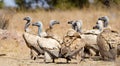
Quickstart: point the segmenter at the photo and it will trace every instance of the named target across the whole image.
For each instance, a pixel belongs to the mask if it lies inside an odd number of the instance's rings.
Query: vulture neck
[[[104,21],[104,27],[106,28],[108,25],[108,21]]]
[[[104,26],[100,26],[99,29],[100,32],[102,32],[104,28],[102,27]]]
[[[29,32],[27,31],[29,26],[30,26],[31,22],[30,19],[29,21],[28,19],[27,23],[26,23],[24,28],[25,32]]]
[[[42,27],[39,26],[38,29],[38,35],[41,36],[40,34],[42,33]]]

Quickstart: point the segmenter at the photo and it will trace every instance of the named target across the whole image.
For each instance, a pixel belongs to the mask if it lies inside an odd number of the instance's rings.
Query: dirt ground
[[[45,65],[54,66],[64,66],[62,65],[69,66],[74,66],[72,65],[79,66],[119,66],[120,65],[120,61],[118,59],[116,62],[110,61],[112,62],[104,61],[95,61],[86,59],[86,60],[78,64],[77,64],[76,60],[72,60],[69,64],[65,63],[66,60],[64,59],[60,59],[62,58],[55,60],[57,62],[53,63],[47,63],[47,64],[43,62],[43,59],[32,60],[30,59],[23,59],[17,58],[19,59],[15,58],[9,57],[4,56],[6,57],[0,57],[0,66],[47,66]]]

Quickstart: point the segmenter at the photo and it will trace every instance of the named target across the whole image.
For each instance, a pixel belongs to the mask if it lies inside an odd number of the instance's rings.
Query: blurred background
[[[114,27],[116,29],[120,29],[118,28],[120,27],[115,25],[119,25],[120,15],[120,11],[119,13],[120,7],[120,0],[0,0],[0,28],[3,29],[15,30],[19,31],[23,31],[24,24],[23,23],[23,19],[25,16],[29,16],[31,17],[33,22],[36,21],[42,21],[44,25],[45,29],[47,28],[50,20],[53,19],[57,20],[63,23],[65,25],[63,25],[59,28],[64,28],[68,29],[67,24],[66,22],[70,20],[83,20],[85,26],[83,26],[85,30],[90,29],[92,29],[89,27],[92,27],[95,23],[99,17],[104,16],[108,16],[110,18],[110,22]],[[58,31],[59,32],[63,30]],[[117,23],[114,23],[115,22]]]
[[[99,17],[104,16],[108,16],[110,18],[110,22],[115,29],[120,29],[118,28],[120,27],[115,25],[119,25],[120,15],[120,11],[119,13],[120,7],[120,0],[0,0],[0,28],[3,29],[15,30],[19,31],[23,31],[24,24],[23,19],[25,16],[29,16],[31,17],[33,22],[38,21],[42,21],[45,29],[47,28],[50,20],[54,19],[59,21],[65,25],[60,25],[62,26],[57,29],[62,28],[68,29],[69,27],[65,26],[68,24],[66,22],[70,20],[83,20],[84,24],[84,26],[83,26],[85,30],[90,29],[95,23]],[[59,31],[55,31],[59,33],[61,31],[63,31],[60,29]],[[33,29],[33,28],[34,27],[30,28]],[[62,33],[61,35],[63,35]],[[115,22],[117,23],[114,23]]]
[[[105,8],[107,7],[108,8],[112,7],[111,8],[115,7],[120,8],[120,0],[0,0],[0,8],[15,8],[20,10],[24,10],[22,9],[26,10],[31,9],[31,10],[40,9],[46,9],[44,10],[53,9],[63,9],[61,10],[76,8],[81,9],[86,7],[87,8],[91,7],[92,6],[96,7],[96,8],[100,7]]]

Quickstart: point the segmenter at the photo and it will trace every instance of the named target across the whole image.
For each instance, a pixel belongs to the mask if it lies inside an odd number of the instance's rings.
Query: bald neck
[[[27,20],[27,23],[26,23],[24,28],[25,32],[29,32],[27,31],[29,26],[30,26],[31,23],[30,20]]]
[[[42,31],[42,27],[40,26],[38,26],[38,36],[41,36]]]

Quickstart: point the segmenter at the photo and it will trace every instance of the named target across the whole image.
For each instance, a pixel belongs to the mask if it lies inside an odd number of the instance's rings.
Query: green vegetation
[[[113,1],[116,5],[120,6],[120,0],[113,0]]]
[[[47,2],[51,5],[56,9],[64,9],[62,10],[67,9],[78,8],[82,9],[81,8],[85,7],[89,7],[91,5],[88,0],[50,0],[52,1]],[[116,6],[114,7],[118,6],[116,7],[120,6],[120,0],[108,0],[109,2],[110,7],[111,6]],[[96,3],[92,4],[95,8],[96,7],[105,5],[106,6],[104,3],[105,0],[94,0],[95,2]],[[16,0],[16,2],[20,7],[18,8],[24,10],[25,8],[24,9],[25,3],[24,5],[24,0]],[[4,7],[3,6],[2,0],[0,3],[0,8]]]
[[[4,7],[3,6],[3,1],[0,1],[0,8]]]
[[[52,3],[52,5],[56,7],[56,8],[65,9],[78,8],[83,8],[83,7],[88,5],[88,3],[89,5],[88,0],[53,0]]]

